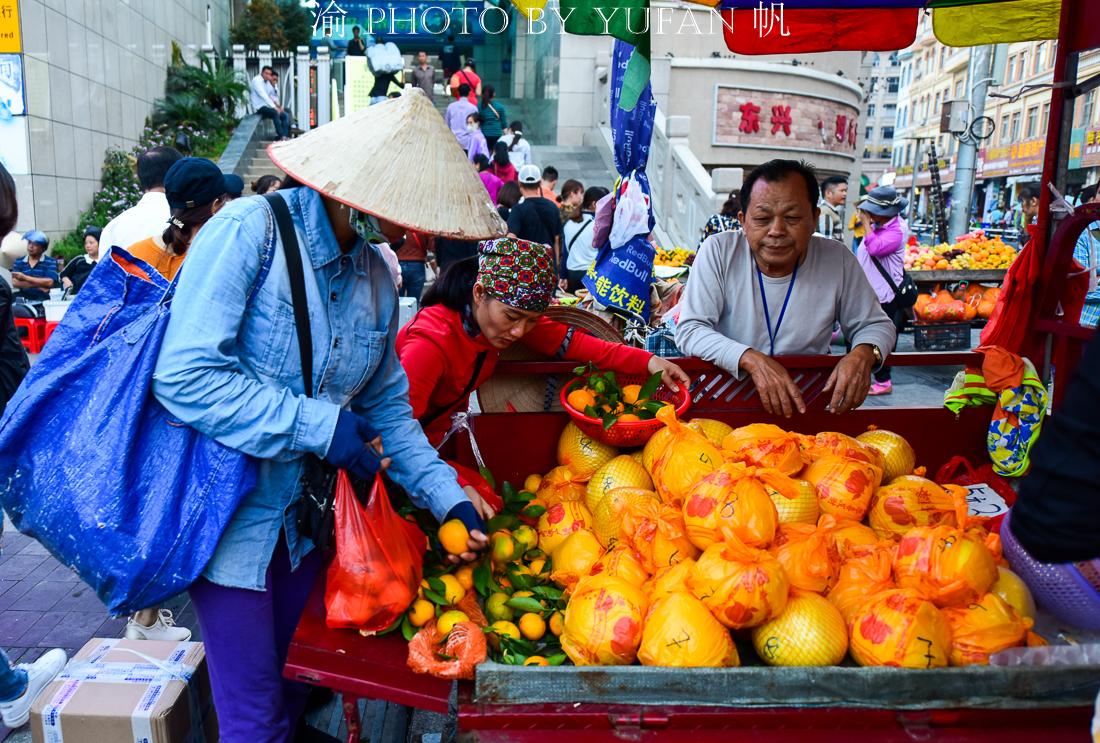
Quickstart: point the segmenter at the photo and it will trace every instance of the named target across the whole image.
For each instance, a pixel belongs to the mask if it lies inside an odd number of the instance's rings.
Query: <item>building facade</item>
[[[864,129],[863,174],[871,183],[876,183],[886,172],[890,171],[898,116],[898,103],[901,80],[901,63],[898,52],[887,53],[871,52],[864,55],[860,76],[860,84],[864,88],[866,100],[864,107],[862,125]]]
[[[230,22],[230,0],[4,0],[4,6],[13,5],[18,19],[18,38],[0,48],[0,63],[7,81],[19,76],[21,100],[9,99],[18,109],[11,118],[0,117],[0,158],[14,175],[19,191],[20,215],[18,230],[38,228],[54,239],[71,230],[99,186],[104,156],[109,147],[128,149],[136,144],[156,98],[162,97],[173,41],[191,58],[207,42],[224,51]]]

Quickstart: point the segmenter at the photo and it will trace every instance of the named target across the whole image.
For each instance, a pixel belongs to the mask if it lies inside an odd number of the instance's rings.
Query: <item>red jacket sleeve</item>
[[[401,363],[409,380],[409,400],[412,407],[413,417],[419,419],[429,411],[431,397],[447,364],[443,352],[437,345],[422,337],[411,334],[401,346],[398,352]]]
[[[652,354],[647,351],[616,343],[610,343],[596,338],[577,328],[573,333],[561,356],[566,360],[581,362],[592,361],[598,368],[625,374],[648,375],[648,364]],[[567,336],[568,326],[543,317],[523,339],[523,343],[534,351],[551,358],[557,357]]]

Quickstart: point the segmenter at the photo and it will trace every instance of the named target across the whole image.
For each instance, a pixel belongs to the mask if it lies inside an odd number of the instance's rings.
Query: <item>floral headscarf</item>
[[[551,247],[545,244],[512,238],[499,238],[479,243],[479,269],[477,281],[491,296],[514,308],[527,311],[543,312],[550,304],[557,283],[557,279]]]

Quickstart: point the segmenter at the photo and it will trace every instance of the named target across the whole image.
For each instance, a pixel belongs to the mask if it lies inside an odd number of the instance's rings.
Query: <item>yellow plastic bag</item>
[[[829,530],[836,544],[839,556],[842,562],[850,558],[854,549],[860,547],[874,546],[880,544],[880,539],[874,530],[864,524],[848,519],[836,519],[835,525]]]
[[[560,586],[566,589],[572,588],[581,578],[587,576],[598,561],[603,557],[605,550],[591,530],[580,529],[567,536],[551,553],[552,570],[549,577]]]
[[[673,667],[734,667],[739,665],[739,657],[728,630],[718,622],[703,603],[686,591],[678,591],[663,597],[652,603],[647,613],[638,658],[642,665]]]
[[[633,548],[640,558],[645,569],[652,574],[660,568],[676,564],[682,560],[695,557],[700,553],[688,538],[680,509],[653,499],[637,499],[628,503],[622,512],[623,522],[620,542]]]
[[[880,451],[872,447],[864,445],[852,437],[836,432],[821,432],[813,436],[801,436],[799,440],[805,459],[811,463],[825,456],[837,456],[873,464],[880,469],[884,468],[885,461]]]
[[[637,587],[642,587],[651,577],[642,564],[640,559],[631,547],[623,545],[618,545],[605,553],[590,569],[589,575],[594,576],[603,575],[621,579]]]
[[[894,563],[894,573],[899,587],[915,589],[941,607],[960,606],[972,603],[988,592],[998,578],[996,561],[991,551],[975,532],[948,526],[934,527],[918,527],[911,530],[900,541]]]
[[[1036,614],[1036,605],[1029,589],[1022,579],[1009,569],[998,565],[998,579],[991,588],[991,592],[997,595],[1016,610],[1021,617],[1034,621]]]
[[[576,586],[565,611],[564,630],[561,639],[562,648],[575,665],[629,665],[634,662],[642,638],[643,622],[648,605],[646,597],[640,589],[621,579],[604,576],[583,578]]]
[[[889,483],[897,477],[912,474],[916,465],[916,455],[914,449],[904,437],[891,431],[874,428],[855,437],[857,441],[863,445],[875,448],[882,454],[884,462],[883,469],[883,483]]]
[[[704,549],[720,540],[720,528],[727,527],[746,545],[754,547],[767,547],[773,541],[778,523],[778,512],[764,485],[765,480],[775,489],[797,494],[797,485],[789,478],[775,470],[762,470],[736,463],[725,463],[696,483],[686,496],[683,507],[683,515],[688,537],[696,547]]]
[[[583,503],[575,501],[566,501],[550,505],[545,513],[539,518],[537,527],[539,548],[546,554],[552,553],[555,548],[571,534],[580,530],[592,530],[593,520],[591,515]]]
[[[920,526],[956,525],[960,499],[965,506],[966,489],[953,485],[942,487],[929,479],[913,475],[897,477],[892,482],[877,489],[872,500],[868,519],[871,526],[881,538],[899,539],[912,528]]]
[[[653,476],[658,492],[664,502],[680,506],[692,486],[719,466],[723,460],[719,450],[702,435],[677,419],[672,406],[665,406],[656,415],[671,432],[668,443],[653,465]]]
[[[771,551],[783,567],[792,588],[825,595],[836,582],[840,564],[839,554],[830,532],[835,523],[833,517],[827,514],[822,516],[818,526],[797,523],[785,524],[779,527]]]
[[[835,605],[849,626],[865,603],[878,594],[897,587],[892,575],[892,553],[884,549],[869,549],[863,554],[849,558],[839,569],[837,581],[826,598]]]
[[[1006,602],[994,593],[988,593],[975,603],[964,606],[944,609],[943,614],[951,628],[952,644],[950,656],[951,664],[957,666],[981,664],[987,665],[991,654],[1012,647],[1024,645],[1028,631],[1033,625],[1033,621],[1022,617]]]
[[[827,455],[819,458],[806,468],[801,476],[815,487],[822,512],[858,521],[863,519],[870,505],[872,496],[881,483],[882,471],[880,467],[866,462],[834,455]]]
[[[853,659],[862,666],[889,666],[919,669],[947,666],[951,647],[951,631],[946,619],[938,608],[917,591],[906,589],[884,591],[867,601],[856,614],[852,623],[850,650]]]
[[[620,455],[606,462],[592,477],[587,486],[585,502],[590,511],[594,513],[599,503],[609,491],[618,488],[628,487],[646,490],[653,490],[653,482],[645,468],[637,462],[629,455]]]
[[[557,460],[559,464],[568,467],[581,481],[587,481],[599,468],[619,454],[616,448],[592,438],[580,430],[575,423],[570,422],[563,431],[559,439],[557,450]]]
[[[754,627],[779,615],[786,605],[790,587],[785,571],[777,559],[766,551],[749,547],[741,543],[731,534],[725,534],[725,541],[712,545],[699,557],[689,575],[688,583],[692,593],[704,603],[721,623],[732,629]]]
[[[651,603],[667,595],[682,591],[690,591],[688,583],[691,572],[695,565],[695,559],[685,559],[671,566],[662,568],[647,581],[643,587]]]
[[[689,426],[703,434],[708,440],[717,447],[721,447],[722,443],[726,436],[734,430],[731,426],[723,422],[717,420],[704,418],[695,418],[688,422]]]
[[[766,664],[774,666],[823,666],[836,665],[843,661],[848,649],[848,630],[844,620],[837,608],[826,599],[816,594],[794,589],[784,610],[778,617],[753,629],[751,635],[754,647],[758,655]]]
[[[578,477],[568,466],[559,466],[551,470],[543,478],[536,494],[539,499],[548,506],[567,501],[584,502],[587,489],[587,478]]]
[[[803,469],[806,463],[800,445],[800,435],[787,432],[777,426],[769,424],[752,424],[732,430],[721,443],[728,460],[742,462],[758,467],[775,469],[784,474],[793,476]]]
[[[638,499],[658,500],[657,494],[651,490],[629,487],[613,488],[601,499],[593,512],[593,530],[604,546],[609,548],[617,544],[621,536],[623,520],[622,513],[628,503]]]

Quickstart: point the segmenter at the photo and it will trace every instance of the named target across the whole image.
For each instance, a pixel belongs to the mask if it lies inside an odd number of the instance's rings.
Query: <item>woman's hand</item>
[[[479,523],[482,519],[489,519],[495,513],[481,497],[473,487],[463,486],[464,491],[469,499],[469,503],[460,503],[451,509],[444,521],[456,518],[462,521],[469,533],[467,544],[467,550],[459,555],[448,554],[446,558],[450,563],[455,564],[462,562],[473,562],[479,558],[479,552],[485,549],[488,545],[488,537],[485,532],[483,524]],[[471,513],[471,508],[476,511],[476,515]]]
[[[73,283],[70,278],[64,277],[61,282],[63,289],[70,289],[73,287]]]
[[[462,488],[478,513],[483,519],[488,520],[494,516],[495,512],[491,506],[485,501],[474,487],[470,486],[465,486]]]
[[[676,364],[666,359],[656,355],[652,355],[647,365],[647,369],[649,374],[661,373],[662,382],[675,392],[679,391],[681,385],[688,386],[690,383],[690,379],[686,373]]]

